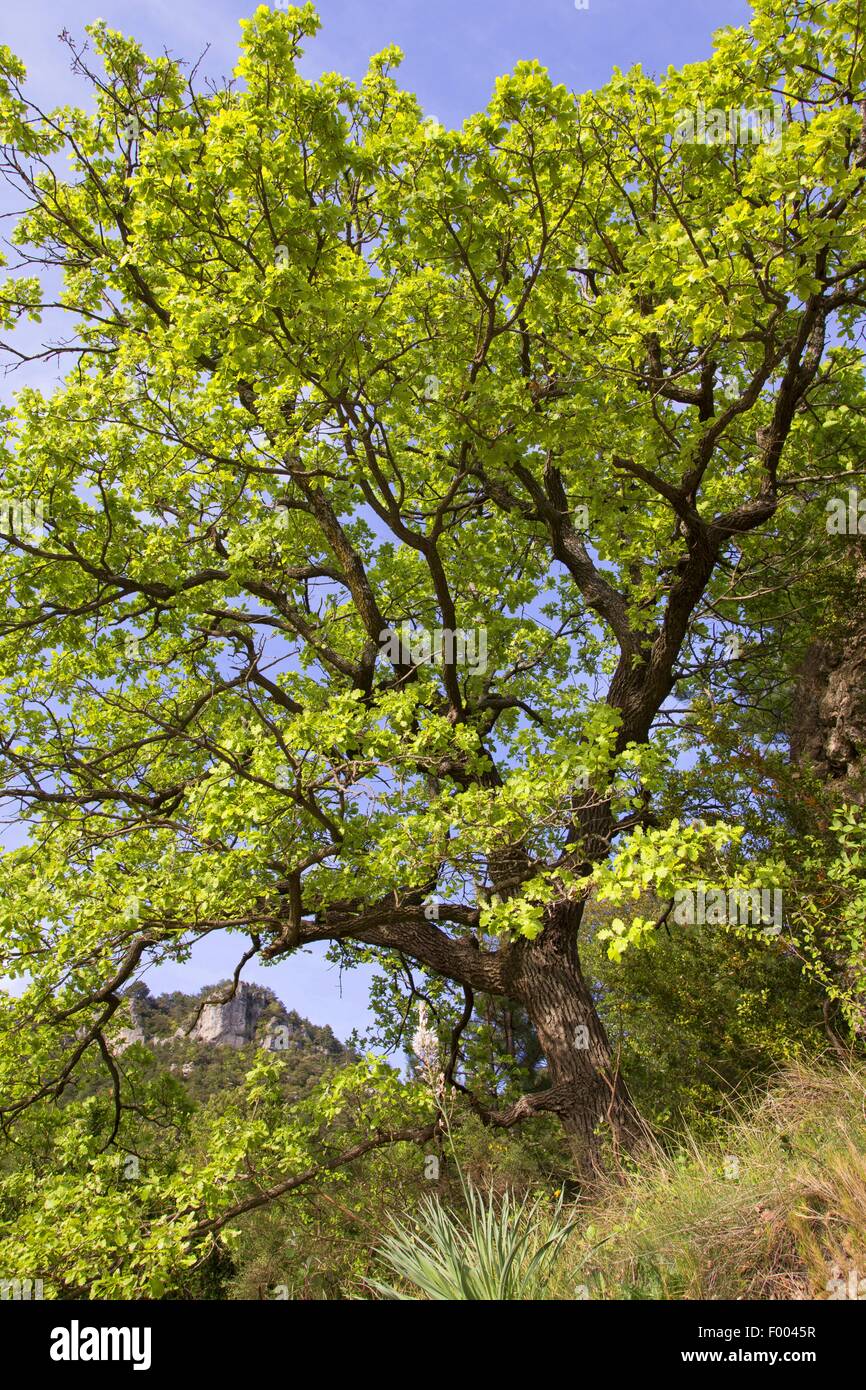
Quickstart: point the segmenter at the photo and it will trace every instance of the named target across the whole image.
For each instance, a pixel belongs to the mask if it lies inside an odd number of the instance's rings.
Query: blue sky
[[[401,83],[416,93],[427,113],[452,126],[488,102],[495,79],[523,59],[537,59],[549,68],[554,79],[580,92],[604,83],[615,66],[625,69],[638,62],[652,74],[708,56],[714,29],[749,20],[748,0],[589,0],[589,9],[577,9],[574,0],[372,0],[318,0],[323,30],[308,47],[303,67],[309,76],[336,69],[355,79],[363,75],[370,55],[393,43],[404,49]],[[174,56],[194,60],[209,47],[200,72],[215,77],[230,73],[236,58],[240,19],[250,14],[255,6],[228,0],[138,0],[135,5],[97,0],[35,0],[6,6],[1,39],[28,65],[30,94],[42,105],[81,104],[86,90],[70,72],[68,53],[57,37],[63,29],[82,39],[84,25],[98,17],[134,36],[152,53],[168,49]],[[367,1024],[368,970],[340,974],[326,963],[321,949],[265,969],[247,967],[244,977],[271,986],[287,1005],[320,1024],[329,1023],[340,1038]],[[186,966],[163,966],[145,976],[151,988],[195,990],[231,973],[246,941],[236,937],[204,941]],[[17,373],[14,387],[24,384],[24,373]]]
[[[714,28],[747,20],[748,0],[589,0],[589,9],[578,11],[573,0],[393,0],[319,0],[322,30],[306,57],[308,75],[335,68],[355,78],[364,72],[369,55],[395,42],[405,51],[402,81],[416,92],[426,109],[445,123],[456,123],[488,100],[495,78],[511,69],[518,60],[534,58],[548,66],[554,78],[579,91],[604,83],[614,66],[627,68],[637,61],[653,73],[705,57]],[[44,101],[71,101],[80,87],[69,71],[66,50],[55,39],[63,28],[80,37],[85,24],[100,16],[113,27],[131,33],[154,52],[167,48],[176,56],[193,58],[210,45],[203,70],[215,76],[229,71],[235,60],[239,20],[252,12],[254,5],[223,0],[138,0],[135,5],[94,0],[37,0],[5,6],[3,39],[28,65],[36,92]]]

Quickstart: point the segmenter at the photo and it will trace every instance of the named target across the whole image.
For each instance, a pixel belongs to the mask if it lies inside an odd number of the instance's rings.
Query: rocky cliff
[[[333,1065],[342,1065],[355,1055],[337,1039],[329,1027],[315,1025],[295,1011],[289,1011],[269,988],[244,982],[235,987],[227,980],[192,995],[176,992],[153,996],[142,982],[127,990],[119,1025],[112,1039],[114,1052],[122,1053],[134,1044],[142,1044],[153,1054],[154,1064],[183,1078],[192,1093],[202,1099],[222,1086],[239,1082],[249,1065],[249,1054],[257,1047],[284,1054],[295,1092],[303,1092]]]
[[[200,1042],[239,1048],[256,1041],[258,1026],[266,1011],[269,1001],[264,996],[264,992],[256,989],[245,983],[240,983],[235,991],[214,991],[215,1002],[203,1004],[189,1036]]]

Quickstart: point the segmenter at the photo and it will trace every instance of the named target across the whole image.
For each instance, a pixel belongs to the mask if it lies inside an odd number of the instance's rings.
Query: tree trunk
[[[809,647],[798,671],[792,711],[790,741],[792,761],[812,768],[827,788],[843,800],[866,803],[866,627],[861,623],[851,623],[847,631],[830,640],[818,640]]]
[[[559,1117],[567,1136],[579,1173],[587,1177],[600,1170],[606,1141],[615,1153],[636,1149],[646,1133],[620,1074],[608,1038],[580,966],[577,937],[582,911],[581,904],[565,904],[550,910],[544,932],[534,941],[521,942],[515,954],[515,979],[509,991],[524,1005],[533,1024],[546,1059],[555,1104],[549,1107]]]

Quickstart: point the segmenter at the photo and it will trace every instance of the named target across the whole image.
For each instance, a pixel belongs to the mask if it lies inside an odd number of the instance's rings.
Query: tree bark
[[[544,1107],[557,1115],[565,1132],[579,1173],[586,1178],[601,1171],[605,1146],[611,1147],[614,1155],[637,1148],[647,1133],[631,1100],[594,1001],[582,973],[577,938],[583,904],[561,904],[549,910],[545,930],[536,940],[517,943],[513,956],[511,990],[528,1011],[547,1062],[553,1103]]]

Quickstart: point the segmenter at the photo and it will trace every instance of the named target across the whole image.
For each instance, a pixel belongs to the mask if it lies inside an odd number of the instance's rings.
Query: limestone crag
[[[285,1006],[270,989],[254,983],[240,982],[235,989],[228,980],[191,995],[178,991],[153,997],[142,981],[131,988],[124,997],[126,1007],[118,1019],[119,1027],[113,1038],[114,1051],[122,1051],[136,1042],[153,1049],[167,1049],[173,1063],[189,1062],[191,1045],[199,1056],[201,1049],[230,1048],[237,1051],[254,1045],[276,1053],[292,1053],[347,1059],[350,1055],[328,1027],[318,1027]]]
[[[202,1043],[240,1048],[254,1041],[258,1024],[267,1007],[267,1002],[257,990],[245,983],[240,983],[232,997],[223,1002],[224,995],[217,993],[217,1002],[205,1004],[191,1034],[193,1039]]]

